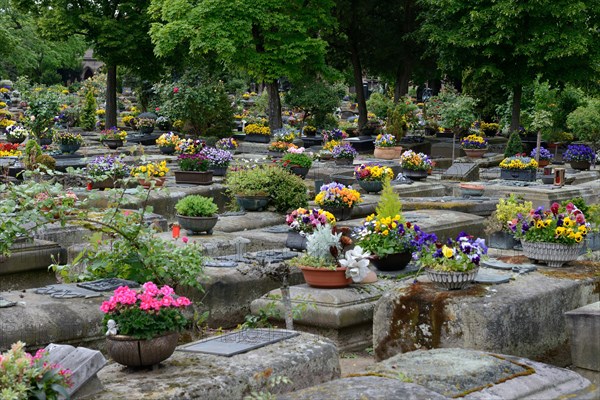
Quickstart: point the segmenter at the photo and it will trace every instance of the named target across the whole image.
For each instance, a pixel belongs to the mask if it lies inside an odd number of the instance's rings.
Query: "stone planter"
[[[123,146],[123,140],[117,139],[107,139],[102,141],[102,143],[110,149],[114,150],[118,148]]]
[[[483,158],[484,154],[489,150],[486,148],[482,149],[463,149],[467,157],[472,159]]]
[[[166,181],[166,177],[162,177],[158,178],[154,178],[151,180],[147,180],[143,178],[138,178],[138,180],[139,184],[143,186],[145,188],[150,188],[151,186],[151,182],[155,182],[155,187],[162,187]]]
[[[572,168],[576,170],[589,170],[591,165],[592,164],[588,161],[570,161],[569,163],[571,167]]]
[[[218,216],[206,217],[193,217],[178,215],[176,215],[180,226],[188,231],[194,235],[204,232],[210,235],[213,233],[213,229],[218,221]]]
[[[536,179],[537,170],[526,169],[524,170],[515,170],[501,169],[501,179],[509,180],[528,181],[534,182]]]
[[[453,290],[462,289],[472,282],[479,271],[479,267],[472,270],[464,272],[439,271],[429,268],[425,268],[427,277],[441,287],[448,290]]]
[[[305,179],[308,173],[310,168],[295,166],[291,166],[293,167],[289,167],[290,172],[302,178],[303,179]]]
[[[323,268],[315,268],[302,266],[300,268],[303,274],[306,283],[310,286],[318,288],[326,288],[330,289],[335,288],[343,288],[349,286],[352,281],[351,279],[345,277],[346,268],[337,268],[336,270],[332,270]]]
[[[236,195],[236,201],[238,205],[242,211],[261,211],[265,210],[269,202],[270,198],[267,196],[246,196]]]
[[[80,147],[82,145],[78,144],[59,144],[59,148],[62,154],[72,154],[76,152]]]
[[[352,207],[335,207],[323,206],[325,207],[320,207],[324,210],[329,212],[334,215],[337,221],[343,221],[351,219]]]
[[[550,267],[560,267],[565,263],[576,260],[581,253],[584,243],[583,241],[580,243],[573,245],[568,245],[559,243],[541,242],[530,242],[523,240],[521,240],[524,255],[529,258],[538,262],[545,262]]]
[[[110,335],[106,337],[106,349],[111,358],[118,363],[130,367],[144,367],[156,365],[170,357],[176,349],[179,334],[175,332],[166,334],[148,340],[140,339],[136,339],[129,336],[119,335]]]
[[[376,193],[380,192],[383,188],[383,183],[380,181],[376,181],[358,180],[359,185],[368,193]]]
[[[504,249],[509,250],[514,248],[520,242],[514,238],[510,233],[502,231],[494,232],[494,233],[490,234],[489,239],[489,247],[500,249]]]
[[[384,257],[374,256],[371,257],[371,262],[378,270],[383,271],[398,271],[404,269],[412,259],[412,253],[407,251],[406,252],[398,253],[391,254]]]
[[[269,143],[271,138],[270,135],[247,134],[246,134],[245,138],[244,140],[248,142],[261,143]]]
[[[393,147],[375,147],[374,153],[374,157],[377,158],[384,159],[388,160],[399,159],[402,152],[402,147],[400,146],[395,146]]]
[[[402,175],[409,178],[413,180],[419,180],[426,179],[429,173],[425,170],[406,170],[402,169]]]
[[[159,146],[159,149],[162,154],[169,155],[174,154],[175,150],[175,146]]]
[[[349,158],[336,158],[335,160],[335,164],[338,165],[352,165],[353,163],[353,159]]]
[[[303,236],[298,232],[294,231],[290,231],[287,236],[286,243],[286,247],[292,250],[296,250],[301,251],[306,250],[307,238]]]
[[[210,171],[175,171],[175,179],[177,184],[182,184],[205,185],[209,185],[213,183],[213,171],[209,170]]]

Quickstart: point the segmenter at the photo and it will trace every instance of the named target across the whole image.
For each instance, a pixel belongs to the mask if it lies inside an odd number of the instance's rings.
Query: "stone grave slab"
[[[229,357],[262,347],[297,336],[299,333],[291,331],[272,329],[246,329],[221,335],[195,342],[180,347],[176,350],[186,352],[211,354],[221,356]]]
[[[67,393],[71,396],[78,397],[83,394],[90,395],[97,392],[101,389],[101,384],[97,377],[97,372],[105,366],[107,361],[100,351],[90,349],[83,347],[75,347],[68,345],[61,345],[52,343],[45,348],[49,354],[49,362],[58,364],[63,368],[71,370],[72,374],[71,379],[73,386],[67,389]]]
[[[442,174],[442,179],[450,180],[467,181],[479,181],[479,167],[477,163],[460,163],[454,162],[451,167]]]
[[[510,271],[518,273],[525,273],[532,272],[537,270],[537,266],[528,263],[524,264],[514,264],[506,263],[502,261],[492,257],[484,260],[481,263],[482,266],[494,269],[506,271]]]
[[[230,357],[224,357],[208,354],[199,354],[177,351],[168,359],[161,363],[162,367],[157,370],[135,370],[126,368],[117,364],[112,364],[102,369],[98,375],[104,386],[104,391],[94,396],[94,400],[135,399],[151,400],[156,399],[200,399],[209,400],[242,399],[253,391],[269,391],[275,395],[314,386],[338,378],[340,374],[338,351],[332,342],[324,338],[302,332],[298,336]],[[271,389],[267,389],[268,376],[286,376],[292,383],[288,385],[278,385]]]
[[[580,395],[593,390],[591,382],[572,371],[547,365],[522,358],[467,349],[448,348],[425,351],[415,351],[395,356],[368,368],[369,373],[395,378],[400,375],[405,376],[414,383],[447,397],[461,397],[467,399],[501,399],[505,400],[529,398],[534,399],[550,399]]]
[[[337,289],[326,289],[314,288],[304,284],[290,287],[290,294],[292,307],[307,303],[308,305],[299,317],[294,320],[295,327],[299,330],[320,334],[333,340],[341,351],[346,351],[366,348],[371,344],[372,332],[372,317],[375,304],[382,294],[394,284],[390,281],[381,280],[373,284],[352,284],[349,288]],[[281,291],[276,289],[251,303],[251,309],[253,314],[257,315],[261,309],[274,302],[280,316],[284,316],[284,308],[281,300]],[[274,319],[283,322],[283,317]]]
[[[565,314],[569,331],[571,347],[571,353],[573,364],[577,367],[595,371],[600,371],[600,302],[596,302],[571,311],[566,312]]]
[[[83,288],[76,285],[70,284],[56,284],[54,285],[50,285],[40,288],[35,289],[35,294],[47,295],[53,298],[60,299],[85,298],[99,297],[103,294],[95,291]]]
[[[498,284],[507,283],[511,280],[511,275],[506,273],[502,273],[494,272],[486,268],[480,268],[475,278],[475,282],[483,284]]]
[[[126,286],[130,288],[137,288],[141,286],[136,282],[123,279],[115,278],[107,278],[93,281],[85,282],[76,284],[78,287],[82,288],[96,292],[111,292],[118,288],[122,286]]]
[[[349,143],[359,152],[368,152],[374,150],[374,138],[370,136],[360,136],[356,137],[351,137],[343,140],[345,142]]]
[[[47,267],[53,262],[51,257],[59,258],[64,252],[57,243],[45,240],[35,239],[33,242],[27,241],[14,244],[11,250],[12,254],[4,261],[0,263],[0,275],[39,270],[47,271]]]

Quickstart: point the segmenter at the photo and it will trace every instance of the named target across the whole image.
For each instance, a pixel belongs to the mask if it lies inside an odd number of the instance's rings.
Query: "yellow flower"
[[[387,236],[389,233],[389,229],[388,231],[387,229],[383,231],[382,234],[383,236]]]
[[[442,252],[445,257],[447,258],[451,258],[453,255],[454,254],[453,249],[448,247],[449,246],[444,245],[442,248]]]
[[[538,220],[537,222],[536,220],[536,228],[543,228],[544,226],[544,222],[542,220]]]
[[[558,236],[560,236],[564,234],[566,230],[564,227],[557,227],[555,230],[555,234]]]
[[[573,226],[574,224],[572,220],[568,217],[566,217],[563,222],[564,226],[569,227]]]

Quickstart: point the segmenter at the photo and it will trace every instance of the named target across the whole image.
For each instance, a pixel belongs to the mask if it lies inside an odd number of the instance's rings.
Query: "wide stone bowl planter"
[[[76,152],[81,146],[80,144],[59,144],[59,148],[62,154],[72,154]]]
[[[584,243],[583,241],[577,244],[569,245],[559,243],[541,242],[530,242],[523,240],[521,240],[524,255],[529,258],[538,262],[545,262],[550,267],[559,267],[568,262],[576,260],[581,253]]]
[[[352,207],[335,207],[323,206],[322,209],[329,212],[334,215],[337,221],[343,221],[351,219]]]
[[[306,236],[302,236],[299,232],[293,231],[289,231],[286,240],[286,247],[292,250],[296,250],[301,251],[306,250],[307,240]]]
[[[588,161],[570,161],[569,163],[571,167],[572,168],[576,170],[589,170],[591,165],[592,164]]]
[[[537,171],[529,169],[521,170],[515,170],[501,169],[501,179],[509,180],[528,181],[535,181],[536,179]]]
[[[428,278],[442,288],[449,290],[455,290],[462,289],[473,282],[480,268],[478,267],[472,270],[464,272],[439,271],[429,268],[425,268],[425,271]]]
[[[419,180],[426,179],[429,174],[428,171],[424,170],[413,170],[403,169],[402,171],[402,175],[407,177],[413,180]]]
[[[269,143],[271,139],[270,135],[247,134],[246,134],[245,139],[243,139],[247,142],[262,143]]]
[[[374,153],[374,157],[376,158],[389,160],[398,159],[400,158],[402,151],[402,146],[394,146],[392,147],[375,147]]]
[[[270,200],[269,196],[250,196],[236,195],[236,201],[238,205],[242,211],[261,211],[265,210]]]
[[[358,180],[360,187],[364,189],[367,193],[376,193],[380,192],[383,188],[383,183],[380,181],[376,181]]]
[[[486,148],[482,149],[463,149],[467,157],[472,159],[483,158],[484,154],[489,150]]]
[[[398,253],[390,254],[384,257],[374,256],[371,257],[371,262],[378,270],[383,271],[398,271],[404,269],[408,265],[412,258],[412,253],[407,251],[407,252]]]
[[[338,165],[352,165],[353,163],[353,159],[349,158],[336,158],[335,160],[335,164]]]
[[[129,336],[119,335],[110,335],[106,337],[106,348],[108,353],[113,360],[120,364],[131,367],[144,367],[156,365],[170,357],[176,349],[179,333],[176,332],[172,332],[148,340],[140,339],[136,339]]]
[[[110,149],[114,150],[120,147],[123,147],[124,142],[120,139],[106,139],[102,141],[102,145],[103,144]]]
[[[174,171],[175,179],[177,184],[182,184],[205,185],[209,185],[213,183],[213,170],[207,171]]]
[[[175,146],[159,146],[159,149],[162,154],[169,155],[174,154],[175,150]]]
[[[204,217],[193,217],[178,215],[176,215],[179,225],[184,229],[188,231],[192,234],[198,234],[204,232],[210,235],[213,233],[213,229],[217,223],[218,219],[218,216]]]
[[[346,278],[346,268],[338,268],[333,270],[322,268],[316,268],[301,266],[300,268],[303,274],[305,280],[308,285],[317,288],[343,288],[349,286],[352,281],[350,278]]]

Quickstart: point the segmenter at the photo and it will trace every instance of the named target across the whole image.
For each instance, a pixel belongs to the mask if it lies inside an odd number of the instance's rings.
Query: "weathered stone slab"
[[[273,394],[284,393],[316,385],[340,377],[340,369],[337,349],[330,340],[304,333],[299,336],[248,352],[230,357],[222,357],[213,355],[178,352],[162,363],[162,367],[154,371],[128,369],[117,364],[108,365],[98,374],[106,389],[94,397],[96,400],[133,399],[202,399],[207,400],[240,399],[254,391],[267,391],[266,383],[269,376],[285,376],[293,382],[288,385],[280,385],[268,390]]]
[[[370,372],[392,378],[401,375],[426,388],[448,397],[462,397],[466,399],[494,399],[503,400],[528,398],[533,399],[551,399],[576,395],[592,391],[593,387],[589,381],[572,371],[547,365],[522,358],[488,353],[479,351],[455,348],[457,349],[438,349],[427,351],[415,351],[395,356],[369,368]]]
[[[600,302],[596,302],[565,313],[571,342],[571,353],[573,364],[578,367],[596,371],[600,371]]]
[[[448,398],[428,389],[418,385],[404,382],[399,379],[393,379],[375,376],[359,376],[357,377],[344,378],[332,381],[291,393],[285,394],[277,397],[278,400],[313,400],[317,399],[338,400],[388,400],[392,399],[413,400],[429,399],[430,400],[440,400]]]
[[[314,288],[305,284],[290,287],[290,294],[292,307],[297,307],[303,304],[309,305],[294,322],[295,328],[300,330],[323,335],[333,340],[341,351],[347,351],[369,347],[372,342],[372,324],[373,310],[376,302],[386,290],[392,286],[391,281],[382,280],[372,284],[354,284],[347,288],[339,289],[326,289]],[[252,314],[258,315],[261,309],[267,307],[270,303],[274,303],[281,317],[275,319],[282,322],[284,314],[284,308],[281,300],[281,291],[277,289],[251,303]]]
[[[568,364],[570,357],[565,351],[568,340],[566,323],[563,313],[598,300],[598,288],[600,277],[587,267],[575,264],[567,271],[542,270],[523,275],[508,283],[488,288],[475,284],[463,290],[447,291],[439,289],[425,277],[419,277],[416,284],[403,283],[383,295],[376,305],[373,324],[374,336],[373,343],[376,359],[383,360],[398,354],[420,349],[460,347],[517,355],[532,358],[544,356],[555,357],[554,363]]]
[[[475,181],[479,180],[479,167],[477,163],[469,163],[471,162],[462,163],[454,162],[451,167],[442,174],[442,179],[464,181]]]
[[[12,254],[4,261],[0,263],[0,275],[37,270],[46,270],[49,265],[52,264],[52,257],[58,258],[61,254],[61,247],[56,243],[43,240],[35,240],[32,242],[26,242],[15,244],[11,249]]]

